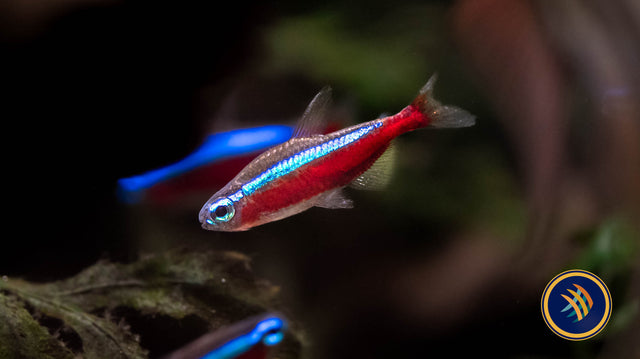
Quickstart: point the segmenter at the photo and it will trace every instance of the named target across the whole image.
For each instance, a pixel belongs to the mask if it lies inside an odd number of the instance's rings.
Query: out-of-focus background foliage
[[[0,113],[4,126],[5,232],[0,249],[0,275],[37,282],[65,279],[101,259],[133,264],[142,253],[158,253],[175,248],[239,251],[252,258],[253,272],[280,287],[280,297],[288,313],[305,332],[306,356],[314,358],[389,358],[469,353],[512,358],[617,358],[639,356],[640,306],[640,108],[640,7],[636,2],[467,0],[463,1],[244,2],[91,0],[1,1],[0,6]],[[293,123],[317,90],[327,83],[333,87],[338,117],[347,125],[401,110],[435,71],[440,75],[435,94],[443,102],[463,107],[478,116],[477,125],[469,129],[416,131],[398,138],[398,161],[392,185],[383,192],[348,192],[357,205],[352,211],[317,209],[242,233],[212,233],[200,229],[196,214],[211,193],[185,198],[169,206],[127,206],[116,201],[115,180],[174,162],[192,151],[209,132],[260,124]],[[538,306],[545,284],[556,274],[571,267],[594,271],[608,284],[613,296],[613,317],[605,330],[592,340],[576,343],[562,340],[546,328]],[[165,344],[144,342],[151,354],[161,355]]]

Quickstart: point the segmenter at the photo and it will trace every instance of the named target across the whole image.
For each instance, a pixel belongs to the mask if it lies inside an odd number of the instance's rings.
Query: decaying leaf
[[[0,319],[3,324],[0,328],[0,357],[69,358],[80,356],[86,358],[147,358],[164,354],[207,332],[255,314],[279,308],[277,298],[278,288],[265,281],[256,279],[251,271],[249,258],[237,252],[206,252],[172,251],[166,253],[146,256],[131,264],[123,264],[101,261],[68,279],[44,284],[36,284],[13,278],[0,281]],[[296,339],[288,338],[283,344],[284,359],[298,357],[300,345]]]
[[[0,337],[0,358],[30,358],[39,356],[45,358],[74,358],[73,353],[64,346],[64,344],[49,334],[46,328],[42,327],[31,315],[25,308],[23,303],[14,296],[0,293]]]

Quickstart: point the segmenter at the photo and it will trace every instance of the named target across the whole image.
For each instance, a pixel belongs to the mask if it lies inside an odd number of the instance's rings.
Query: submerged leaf
[[[8,353],[21,353],[25,346],[41,348],[39,357],[62,358],[78,355],[88,358],[143,358],[160,355],[192,340],[197,336],[252,315],[277,308],[278,288],[255,278],[250,268],[248,257],[236,252],[198,252],[175,251],[144,257],[135,263],[123,264],[101,261],[68,279],[45,284],[35,284],[15,279],[0,282],[0,301],[13,304],[2,304],[0,318],[9,325],[0,330],[0,347]],[[77,342],[67,348],[54,338],[58,332],[65,332]],[[16,343],[12,338],[27,330],[32,325],[37,331],[30,331],[25,340]],[[55,318],[59,323],[55,329],[43,322],[42,318]],[[158,333],[157,326],[171,327],[173,323],[179,332],[168,329]],[[289,343],[297,348],[299,344],[290,338]]]
[[[638,240],[640,237],[636,227],[627,219],[622,216],[615,216],[605,220],[596,228],[588,236],[586,244],[580,256],[578,257],[574,266],[580,268],[585,268],[598,273],[604,277],[611,278],[624,274],[634,265],[639,249]]]
[[[54,338],[48,331],[37,322],[25,308],[23,303],[13,296],[9,295],[5,295],[0,292],[0,336],[0,358],[74,358],[73,353],[65,347],[63,343]]]

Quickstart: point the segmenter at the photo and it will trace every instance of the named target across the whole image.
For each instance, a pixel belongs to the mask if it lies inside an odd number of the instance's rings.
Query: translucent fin
[[[432,121],[429,125],[429,127],[438,128],[454,128],[469,127],[475,125],[475,116],[464,110],[454,106],[443,105],[432,112]]]
[[[428,126],[436,128],[456,128],[473,126],[475,123],[475,116],[464,110],[454,106],[447,105],[443,105],[433,97],[434,86],[437,79],[437,74],[434,74],[423,87],[419,92],[418,96],[414,100],[412,104],[420,109],[420,110],[429,120]]]
[[[353,181],[350,185],[353,188],[361,190],[380,190],[386,187],[389,183],[392,176],[396,150],[392,143],[388,148],[369,169]]]
[[[325,85],[309,104],[301,118],[296,125],[292,138],[307,137],[317,134],[321,134],[324,129],[325,129],[327,120],[326,119],[327,111],[331,103],[331,88]]]
[[[347,197],[344,193],[342,188],[338,188],[327,192],[319,198],[315,206],[324,208],[333,209],[343,208],[344,209],[353,208],[353,201]]]

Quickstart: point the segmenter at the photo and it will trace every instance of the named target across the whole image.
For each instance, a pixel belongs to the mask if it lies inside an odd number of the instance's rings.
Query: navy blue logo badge
[[[542,315],[548,327],[557,335],[568,340],[583,340],[591,338],[604,329],[611,315],[612,307],[611,295],[605,283],[598,277],[592,273],[582,270],[570,270],[559,274],[548,283],[543,293],[541,303]]]

